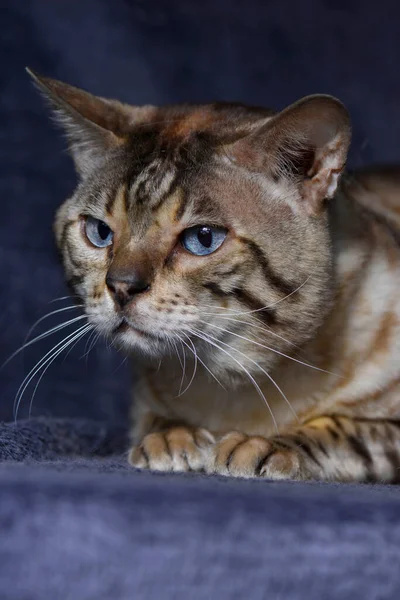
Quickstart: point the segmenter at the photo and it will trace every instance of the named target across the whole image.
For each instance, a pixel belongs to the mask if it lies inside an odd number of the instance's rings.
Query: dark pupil
[[[210,248],[210,247],[212,243],[212,233],[209,227],[202,227],[198,232],[198,239],[201,244],[206,248]]]
[[[108,226],[103,222],[99,221],[98,226],[98,232],[99,236],[103,241],[106,240],[109,235],[110,230]]]

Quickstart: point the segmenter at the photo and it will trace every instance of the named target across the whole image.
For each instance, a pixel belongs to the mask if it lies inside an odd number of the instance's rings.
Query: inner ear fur
[[[302,208],[309,214],[319,214],[326,198],[333,198],[337,188],[339,177],[345,167],[351,136],[350,120],[347,110],[340,101],[330,96],[322,95],[314,95],[302,99],[279,113],[254,133],[235,142],[230,149],[231,156],[238,162],[250,169],[268,174],[275,179],[286,178],[293,180],[299,187]]]
[[[65,83],[39,75],[27,69],[35,84],[49,102],[57,120],[63,128],[67,136],[69,148],[77,170],[83,176],[101,163],[107,151],[124,143],[129,133],[129,126],[135,119],[135,108],[116,101],[99,97]]]

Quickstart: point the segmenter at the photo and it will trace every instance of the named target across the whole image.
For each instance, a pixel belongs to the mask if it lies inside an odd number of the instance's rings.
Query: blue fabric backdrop
[[[199,599],[372,600],[399,598],[400,497],[398,488],[297,483],[247,482],[206,477],[134,473],[123,456],[108,456],[126,449],[125,430],[129,399],[129,371],[119,355],[100,343],[85,361],[83,344],[47,370],[32,404],[32,415],[46,418],[0,425],[0,598],[11,600],[108,600]],[[69,301],[51,302],[66,293],[50,230],[54,211],[73,189],[75,177],[60,136],[53,129],[44,106],[24,70],[24,65],[103,95],[114,96],[131,103],[165,103],[181,101],[238,100],[280,108],[303,95],[322,91],[339,96],[349,107],[355,128],[350,164],[361,167],[373,162],[400,162],[400,131],[399,6],[397,1],[347,0],[134,0],[35,0],[3,0],[0,4],[0,352],[0,365],[22,342],[33,322],[48,312],[68,305]],[[14,397],[25,374],[53,344],[50,338],[30,348],[0,371],[0,420],[11,420]],[[28,415],[33,388],[29,388],[21,404],[20,417]],[[65,311],[40,325],[58,324]]]
[[[2,208],[0,223],[0,364],[21,344],[32,323],[47,312],[69,303],[48,303],[66,293],[52,238],[52,220],[56,207],[73,191],[75,176],[60,135],[51,124],[45,107],[25,72],[24,65],[103,95],[114,96],[131,103],[165,103],[181,101],[238,100],[280,108],[303,95],[319,92],[335,94],[350,108],[355,130],[350,162],[354,167],[374,162],[397,162],[400,157],[400,132],[399,5],[395,0],[378,3],[367,0],[246,0],[158,1],[59,0],[55,2],[12,0],[0,2],[1,43],[0,88],[0,193]],[[126,365],[119,368],[122,358],[101,344],[83,361],[84,344],[74,349],[63,363],[61,359],[50,367],[38,388],[31,414],[64,417],[88,417],[120,422],[125,419],[129,398],[129,372]],[[14,396],[25,374],[53,344],[49,338],[15,359],[0,372],[0,419],[11,419]],[[20,416],[27,416],[33,388],[28,389],[21,405]],[[55,324],[73,314],[67,311],[42,324]]]

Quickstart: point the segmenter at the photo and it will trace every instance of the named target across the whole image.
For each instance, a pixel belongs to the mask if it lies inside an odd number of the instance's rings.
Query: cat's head
[[[266,109],[219,103],[199,106],[137,107],[97,97],[60,82],[34,75],[36,83],[50,101],[68,136],[70,149],[80,180],[74,195],[59,208],[54,225],[69,284],[82,301],[89,319],[99,330],[123,347],[161,356],[180,343],[188,352],[196,349],[200,357],[219,372],[240,372],[239,363],[249,371],[271,368],[286,353],[312,336],[331,304],[331,249],[325,202],[334,195],[346,158],[350,137],[349,116],[341,103],[330,96],[311,96],[303,99],[276,115]]]

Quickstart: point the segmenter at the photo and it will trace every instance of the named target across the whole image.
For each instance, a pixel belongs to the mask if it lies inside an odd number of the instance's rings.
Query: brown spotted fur
[[[400,280],[400,174],[393,169],[346,176],[338,187],[338,178],[345,164],[350,136],[349,120],[343,105],[329,96],[308,97],[276,115],[265,109],[226,104],[138,108],[98,98],[62,83],[33,76],[64,122],[80,180],[75,194],[59,209],[54,227],[70,286],[83,301],[89,322],[135,358],[137,377],[130,461],[135,467],[177,471],[193,470],[247,477],[397,482],[400,465],[400,311],[398,296]],[[229,233],[218,251],[205,257],[188,254],[179,242],[183,229],[200,224],[224,226]],[[114,244],[106,249],[94,248],[85,237],[83,222],[86,214],[105,221],[114,232]],[[118,293],[105,284],[107,276],[118,282],[133,275],[146,284],[141,292],[133,294],[121,283]]]

